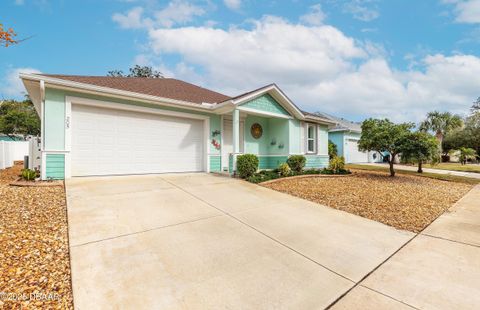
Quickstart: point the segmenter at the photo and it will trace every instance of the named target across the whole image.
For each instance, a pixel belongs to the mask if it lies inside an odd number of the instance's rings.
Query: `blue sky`
[[[429,110],[435,109],[466,113],[473,100],[480,95],[480,60],[478,56],[480,40],[480,0],[380,0],[270,1],[236,0],[213,1],[177,0],[164,1],[146,0],[61,1],[47,0],[3,0],[0,5],[0,12],[7,12],[0,20],[6,27],[14,27],[19,38],[32,37],[18,45],[0,49],[0,95],[4,98],[20,96],[22,89],[15,77],[21,71],[90,75],[103,75],[110,69],[126,70],[135,63],[153,66],[168,76],[179,78],[232,95],[273,82],[278,83],[299,106],[311,111],[323,111],[356,120],[371,116],[417,121]]]

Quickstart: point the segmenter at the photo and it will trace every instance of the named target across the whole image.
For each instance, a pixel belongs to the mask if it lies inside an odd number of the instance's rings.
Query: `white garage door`
[[[72,134],[71,166],[72,176],[134,174],[177,172],[194,172],[203,170],[204,136],[203,121],[191,119],[168,116],[102,108],[72,104],[72,122],[71,126]]]
[[[366,152],[360,152],[358,149],[358,140],[350,139],[347,140],[346,151],[347,149],[346,158],[346,162],[349,163],[364,163],[368,162],[368,153]]]

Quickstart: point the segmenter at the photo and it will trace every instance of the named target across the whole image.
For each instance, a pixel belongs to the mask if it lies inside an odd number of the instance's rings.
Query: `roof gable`
[[[290,116],[290,113],[274,99],[271,95],[267,93],[241,104],[242,107],[261,111],[276,114],[282,114],[280,115]]]
[[[256,98],[262,97],[264,95],[269,95],[277,105],[287,113],[279,112],[278,108],[275,114],[290,117],[292,116],[299,119],[305,118],[302,112],[285,94],[276,84],[271,84],[266,86],[265,86],[232,98],[228,102],[238,106],[242,105],[242,109],[244,104],[251,101]],[[263,111],[266,113],[271,113],[273,112]]]

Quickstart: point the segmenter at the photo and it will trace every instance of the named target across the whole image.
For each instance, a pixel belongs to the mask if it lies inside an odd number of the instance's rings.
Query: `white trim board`
[[[248,113],[249,114],[261,116],[272,117],[276,118],[289,119],[293,119],[293,117],[281,114],[254,109],[240,106],[240,107],[237,108],[237,110]]]

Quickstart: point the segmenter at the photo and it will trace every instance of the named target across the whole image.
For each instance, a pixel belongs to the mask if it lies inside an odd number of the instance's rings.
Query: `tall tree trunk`
[[[436,136],[437,139],[439,143],[439,148],[442,155],[443,153],[443,147],[442,145],[444,136],[442,131],[437,131],[435,136]]]
[[[394,164],[394,157],[391,155],[390,154],[390,158],[388,162],[389,163],[390,175],[392,177],[396,176],[395,175]]]
[[[418,168],[417,172],[419,173],[423,173],[422,165],[422,161],[419,161],[418,164]]]

